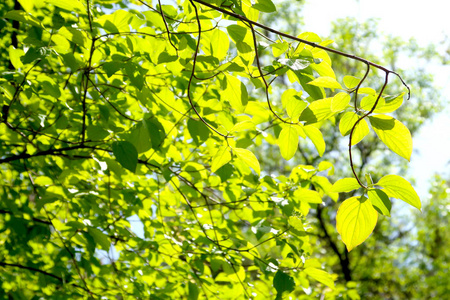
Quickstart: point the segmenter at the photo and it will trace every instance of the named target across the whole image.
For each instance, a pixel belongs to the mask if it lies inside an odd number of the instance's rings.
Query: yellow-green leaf
[[[332,98],[324,98],[326,99],[317,100],[313,102],[306,108],[302,112],[299,119],[301,121],[305,121],[305,125],[313,124],[332,117],[335,113],[331,111],[331,106]]]
[[[351,130],[356,122],[360,117],[356,113],[352,112],[348,112],[343,115],[340,121],[339,126],[340,133],[344,136],[350,135]],[[367,122],[363,118],[356,126],[352,136],[352,145],[357,145],[370,131]]]
[[[408,160],[409,162],[412,152],[412,147],[413,149],[411,134],[407,127],[397,120],[389,116],[383,115],[369,116],[372,127],[380,139],[387,147],[400,156]]]
[[[348,105],[351,99],[349,94],[348,94],[344,92],[340,92],[333,97],[331,103],[331,111],[334,112],[339,112],[344,110]]]
[[[342,89],[342,87],[337,81],[337,80],[331,77],[325,76],[321,76],[323,77],[319,77],[312,81],[308,83],[308,84],[320,87],[335,89],[338,88],[338,89]]]
[[[386,97],[384,106],[375,109],[374,112],[375,113],[390,113],[396,110],[402,105],[403,101],[403,97],[405,93],[401,93],[400,95]]]
[[[284,128],[281,131],[278,139],[278,143],[282,157],[286,160],[290,160],[294,155],[297,150],[299,140],[299,136],[297,130],[292,126],[288,126]]]
[[[373,207],[370,201],[366,197],[362,196],[360,197],[353,197],[344,201],[339,208],[336,217],[336,224],[337,230],[341,236],[341,238],[349,251],[362,243],[367,239],[374,229],[377,222],[378,214],[376,210]]]
[[[330,190],[330,192],[335,192],[339,193],[344,192],[349,192],[360,188],[361,187],[358,182],[355,178],[342,178],[344,179],[340,179],[334,183]]]
[[[367,111],[368,111],[372,110],[373,106],[374,106],[377,99],[377,96],[375,95],[369,95],[361,99],[360,108]],[[378,109],[382,108],[385,104],[385,99],[382,97],[381,96],[377,103],[376,109]]]
[[[390,197],[402,200],[411,205],[419,209],[421,208],[421,202],[419,197],[416,192],[412,186],[408,181],[401,177],[396,175],[387,175],[380,179],[377,185],[383,187],[383,191]]]
[[[345,76],[344,76],[343,80],[344,84],[348,89],[352,89],[356,87],[359,83],[361,79],[358,78],[353,76],[347,76],[349,75]]]
[[[320,130],[313,126],[309,125],[303,127],[304,131],[308,137],[313,143],[317,150],[320,156],[323,156],[326,146],[323,136]]]
[[[244,112],[246,106],[248,101],[248,95],[247,90],[244,84],[237,78],[233,76],[226,74],[226,88],[222,94],[223,98],[228,101],[234,109],[236,109],[238,113]]]
[[[382,190],[378,189],[370,189],[367,193],[369,199],[376,210],[380,213],[386,216],[390,217],[391,203],[388,196]]]
[[[218,170],[221,167],[231,161],[232,158],[230,150],[227,146],[221,146],[215,155],[212,159],[211,166],[211,171],[214,172]]]
[[[234,148],[233,150],[239,158],[243,160],[245,164],[251,168],[259,175],[260,175],[260,165],[258,160],[254,154],[250,151],[246,149],[240,148]]]
[[[52,4],[60,8],[64,9],[68,11],[76,11],[81,13],[85,13],[86,11],[86,9],[82,3],[78,0],[45,0],[46,3]]]
[[[307,275],[321,283],[331,288],[334,288],[334,281],[332,276],[323,270],[315,268],[309,267],[304,269],[304,271]]]
[[[9,19],[18,21],[24,23],[34,26],[44,28],[40,20],[28,13],[24,11],[18,10],[13,10],[8,12],[2,17]]]
[[[297,99],[293,97],[287,101],[286,107],[286,111],[289,117],[291,118],[292,122],[298,122],[299,117],[304,109],[306,108],[307,104],[305,101]]]
[[[303,201],[309,203],[314,203],[319,204],[323,202],[322,199],[317,191],[310,190],[305,188],[299,188],[294,192],[294,196],[300,201]]]

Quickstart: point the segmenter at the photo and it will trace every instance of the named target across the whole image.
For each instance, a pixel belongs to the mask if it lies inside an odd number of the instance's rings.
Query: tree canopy
[[[403,125],[402,103],[411,96],[407,82],[392,67],[379,64],[311,32],[286,33],[272,28],[264,16],[277,11],[272,0],[188,0],[164,4],[159,1],[131,0],[47,0],[43,1],[11,0],[0,5],[3,25],[0,58],[1,141],[0,238],[0,293],[7,299],[83,299],[281,299],[288,296],[298,299],[318,297],[360,299],[350,275],[349,254],[372,234],[379,220],[392,216],[391,205],[400,200],[420,210],[423,206],[412,185],[398,173],[385,169],[366,173],[364,168],[377,145],[408,162],[413,149],[408,119]],[[328,267],[319,236],[339,258],[342,274],[335,273]],[[332,217],[321,212],[333,208]],[[447,191],[435,190],[440,196]],[[338,233],[342,242],[336,243]],[[438,213],[430,206],[426,209]]]

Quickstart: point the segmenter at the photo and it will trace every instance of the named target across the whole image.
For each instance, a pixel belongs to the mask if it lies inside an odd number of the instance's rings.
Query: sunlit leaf
[[[215,155],[212,159],[211,166],[211,171],[214,172],[218,170],[221,167],[231,161],[232,158],[231,153],[229,147],[225,146],[221,146],[218,150]]]
[[[361,187],[358,182],[355,178],[343,178],[341,179],[340,179],[334,183],[330,191],[333,192],[337,192],[339,193],[344,192],[348,192],[361,188]]]
[[[381,190],[377,189],[369,189],[367,193],[369,199],[376,210],[380,213],[386,216],[390,216],[391,204],[391,203],[388,196]]]
[[[334,112],[339,112],[345,109],[348,105],[351,99],[350,100],[350,95],[346,94],[348,93],[340,92],[333,97],[331,103],[331,111]]]
[[[309,125],[303,127],[304,131],[308,137],[313,143],[317,150],[319,155],[323,156],[326,146],[323,136],[320,130],[313,126]]]
[[[294,196],[300,201],[303,201],[309,203],[314,203],[319,204],[323,202],[322,199],[317,191],[310,190],[305,188],[299,188],[294,192]]]
[[[322,76],[323,77],[319,77],[312,81],[308,83],[308,84],[320,87],[335,89],[342,89],[342,87],[334,78],[330,77],[326,77]]]
[[[409,161],[412,153],[412,147],[413,149],[411,134],[407,127],[397,120],[389,116],[383,115],[377,115],[369,117],[372,127],[382,142],[391,150]]]
[[[242,159],[245,163],[247,165],[251,168],[259,175],[260,175],[260,165],[255,155],[249,150],[241,148],[234,148],[233,150],[240,159]]]
[[[344,136],[346,136],[350,134],[353,127],[360,117],[356,113],[352,112],[348,112],[343,115],[340,121],[339,126],[340,133]],[[355,145],[361,141],[370,131],[367,122],[363,118],[356,126],[353,132],[352,137],[352,145]]]
[[[296,129],[292,126],[286,126],[286,127],[282,129],[278,138],[278,143],[282,157],[286,160],[290,160],[294,155],[296,153],[299,141],[299,136]]]
[[[390,197],[402,200],[407,203],[421,210],[421,202],[419,197],[416,192],[412,186],[408,181],[401,177],[397,175],[387,175],[382,177],[376,185],[383,187],[382,191]]]
[[[309,267],[308,267],[304,269],[304,271],[307,275],[321,283],[331,288],[334,288],[334,281],[332,276],[323,270],[315,268]]]
[[[378,214],[376,210],[373,207],[370,201],[364,196],[353,197],[344,201],[339,208],[336,217],[336,226],[342,240],[346,246],[348,251],[350,251],[354,248],[362,243],[367,239],[374,229],[377,222]]]

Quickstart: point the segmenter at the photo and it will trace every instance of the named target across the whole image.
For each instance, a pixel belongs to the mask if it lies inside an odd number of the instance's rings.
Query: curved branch
[[[202,30],[197,8],[193,1],[189,0],[194,9],[196,16],[198,28],[198,39],[195,52],[194,53],[193,63],[191,75],[189,79],[188,86],[187,94],[190,105],[201,121],[211,130],[217,134],[225,138],[232,138],[233,136],[226,135],[221,133],[216,129],[209,124],[199,113],[195,107],[191,96],[191,89],[192,81],[194,77],[195,73],[195,68],[201,40],[201,34]]]
[[[352,137],[355,129],[359,122],[363,119],[370,115],[375,109],[383,92],[386,87],[388,83],[388,78],[390,73],[394,73],[390,71],[386,71],[385,80],[385,81],[379,94],[373,106],[370,111],[365,114],[358,119],[353,126],[350,132],[349,139],[349,146],[348,146],[350,165],[355,178],[358,182],[358,183],[362,188],[367,189],[368,187],[363,184],[356,173],[353,162],[351,149],[352,147]]]

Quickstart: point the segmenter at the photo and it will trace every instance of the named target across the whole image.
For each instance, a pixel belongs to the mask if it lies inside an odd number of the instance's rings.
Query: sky
[[[420,46],[424,47],[431,43],[440,44],[446,37],[450,37],[450,22],[448,16],[448,7],[443,7],[444,0],[427,0],[426,2],[417,0],[338,0],[307,0],[302,12],[304,19],[304,30],[314,32],[324,37],[328,37],[331,30],[331,22],[339,18],[353,17],[362,22],[369,18],[377,18],[380,22],[378,27],[383,33],[398,36],[404,39],[415,38]],[[435,76],[435,85],[441,88],[443,100],[447,105],[446,109],[442,111],[431,120],[427,121],[418,134],[413,137],[413,145],[414,149],[409,168],[410,174],[415,180],[414,186],[422,201],[426,199],[432,176],[436,172],[450,176],[450,96],[445,96],[450,94],[450,65],[443,66],[436,63],[426,68]],[[423,99],[423,101],[431,101],[434,99]],[[316,16],[320,10],[320,19]]]

